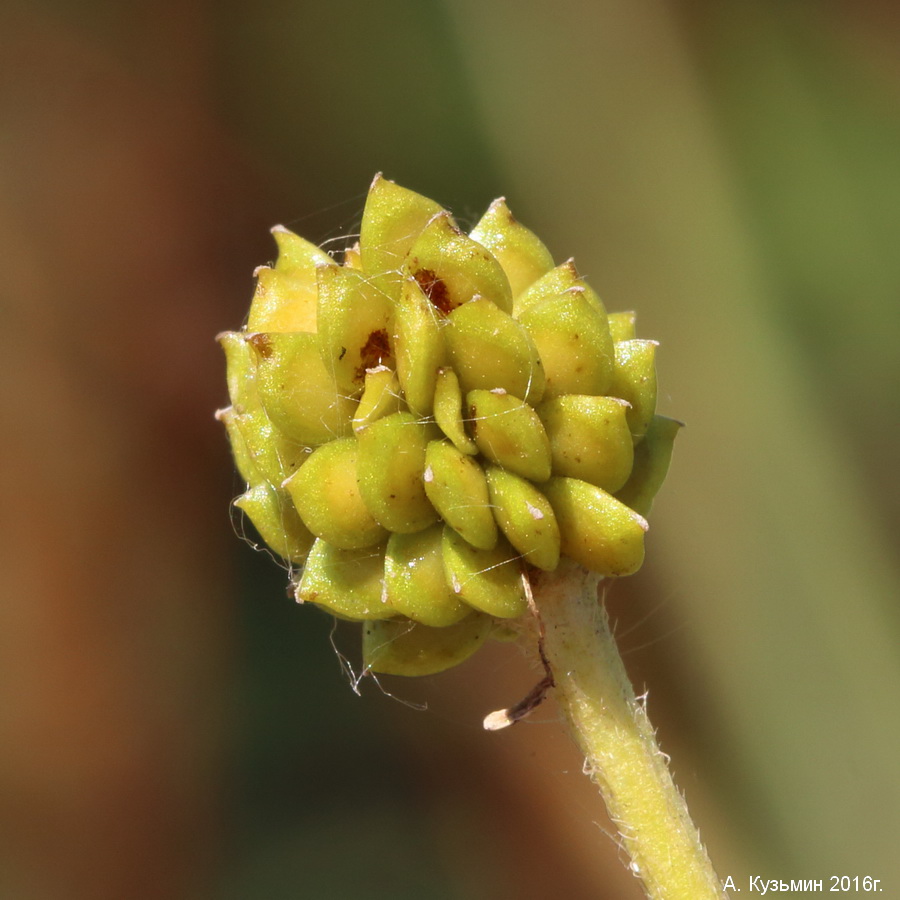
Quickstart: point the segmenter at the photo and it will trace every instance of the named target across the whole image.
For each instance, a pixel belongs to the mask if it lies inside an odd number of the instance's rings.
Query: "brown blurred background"
[[[370,178],[377,171],[441,201],[470,223],[500,193],[561,260],[572,255],[612,309],[638,308],[641,333],[661,340],[662,410],[689,423],[653,519],[647,566],[609,597],[630,666],[721,875],[827,879],[831,874],[880,877],[885,896],[900,896],[900,575],[896,552],[900,514],[900,15],[892,2],[810,2],[411,0],[348,3],[58,0],[8,1],[0,12],[0,293],[3,317],[2,538],[0,552],[0,896],[13,900],[434,898],[440,900],[640,898],[551,704],[510,733],[484,735],[480,716],[519,698],[535,678],[512,647],[497,647],[448,674],[412,683],[367,684],[354,696],[330,646],[327,618],[286,599],[284,571],[239,540],[228,502],[239,490],[214,408],[225,403],[223,364],[212,336],[240,324],[252,290],[252,269],[275,254],[267,227],[280,222],[319,242],[354,232]],[[355,635],[339,628],[335,640],[352,657]]]

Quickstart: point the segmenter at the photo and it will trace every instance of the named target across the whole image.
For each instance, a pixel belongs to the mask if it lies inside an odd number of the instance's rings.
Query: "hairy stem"
[[[541,573],[533,578],[533,590],[541,628],[543,656],[554,681],[558,702],[586,759],[589,773],[600,789],[610,815],[631,858],[633,871],[642,880],[648,897],[654,900],[718,900],[726,896],[668,769],[666,758],[659,749],[643,703],[637,700],[627,676],[597,590],[600,578],[565,559],[554,573]]]

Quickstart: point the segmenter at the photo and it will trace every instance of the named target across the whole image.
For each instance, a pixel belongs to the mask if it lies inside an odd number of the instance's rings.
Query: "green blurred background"
[[[375,171],[448,204],[465,224],[501,193],[561,261],[572,254],[611,310],[637,308],[641,335],[660,339],[661,410],[687,422],[648,540],[648,564],[609,596],[628,664],[722,876],[784,878],[879,877],[885,897],[900,897],[900,574],[896,553],[900,514],[900,13],[893,2],[466,0],[143,2],[7,0],[0,12],[0,234],[3,424],[0,638],[0,896],[12,900],[390,898],[457,900],[641,897],[551,704],[510,733],[484,735],[480,717],[520,698],[536,678],[513,647],[495,647],[442,677],[351,689],[331,645],[328,619],[287,599],[285,572],[241,541],[228,501],[239,492],[215,409],[226,402],[222,361],[212,336],[241,323],[253,288],[252,270],[275,254],[267,227],[280,222],[319,242],[353,233]],[[333,641],[353,659],[353,630],[338,629]]]

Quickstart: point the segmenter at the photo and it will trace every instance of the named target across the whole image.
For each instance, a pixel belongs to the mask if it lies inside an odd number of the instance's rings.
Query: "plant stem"
[[[659,749],[643,703],[636,699],[597,591],[600,577],[565,559],[555,572],[532,575],[533,590],[541,632],[542,655],[555,684],[557,700],[586,759],[586,768],[599,789],[632,861],[631,867],[652,900],[718,900],[726,896],[687,811],[686,803],[674,784],[665,757]]]

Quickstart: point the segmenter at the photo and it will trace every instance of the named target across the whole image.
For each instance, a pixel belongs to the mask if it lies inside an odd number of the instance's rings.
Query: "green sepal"
[[[332,441],[317,448],[303,465],[283,485],[290,494],[298,513],[312,533],[336,547],[343,549],[360,549],[383,543],[388,537],[387,531],[373,518],[361,496],[357,481],[357,442],[353,437]]]
[[[654,498],[664,481],[668,471],[675,439],[683,424],[671,418],[655,415],[651,421],[644,439],[636,447],[634,453],[634,462],[631,475],[627,483],[616,495],[618,499],[641,515],[646,517],[650,512]]]
[[[302,603],[313,603],[326,609],[341,618],[353,620],[371,620],[391,617],[396,613],[383,601],[384,546],[353,550],[343,550],[317,538],[313,544],[306,562],[301,579],[295,591],[296,601]]]
[[[250,488],[234,501],[234,505],[246,514],[266,544],[280,556],[293,564],[302,564],[306,559],[314,538],[301,520],[287,495],[264,481]]]
[[[291,440],[306,446],[316,446],[338,437],[344,437],[352,433],[351,420],[357,404],[338,390],[333,374],[327,371],[322,361],[318,335],[303,333],[248,334],[246,340],[253,348],[257,357],[258,387],[263,406],[273,424]]]
[[[587,298],[583,289],[575,287],[562,294],[532,305],[518,319],[530,335],[540,354],[546,378],[545,399],[567,394],[605,394],[612,383],[615,353],[606,317]]]
[[[488,299],[477,297],[450,313],[445,332],[445,337],[454,369],[464,392],[480,389],[489,390],[500,388],[533,404],[539,401],[544,394],[545,374],[538,351],[527,330]]]
[[[406,278],[403,282],[399,297],[396,303],[392,323],[392,340],[398,378],[407,404],[412,411],[423,417],[431,415],[438,370],[448,359],[441,318],[414,279]]]
[[[434,201],[398,185],[379,174],[374,179],[368,193],[360,229],[359,252],[363,270],[389,299],[394,299],[399,295],[402,278],[400,272],[410,248],[427,223],[443,208]]]
[[[627,414],[628,423],[635,442],[639,442],[644,436],[655,412],[657,397],[657,382],[655,365],[656,341],[644,340],[628,340],[615,343],[615,365],[612,384],[609,393],[628,402],[631,406]]]
[[[251,332],[315,332],[317,328],[316,266],[336,267],[334,261],[322,250],[282,226],[277,226],[271,229],[279,250],[275,268],[263,267],[257,269],[257,286],[248,317],[247,330]]]
[[[366,671],[384,674],[415,677],[435,674],[462,663],[474,653],[491,633],[493,624],[489,617],[473,612],[463,620],[451,626],[436,628],[402,619],[396,620],[366,622],[363,628],[363,660]]]
[[[443,557],[446,576],[454,592],[468,605],[487,614],[501,618],[513,618],[522,614],[528,607],[518,555],[503,537],[492,550],[484,550],[473,547],[449,526],[445,526],[443,536]]]
[[[436,439],[428,444],[426,452],[426,466],[423,476],[426,495],[441,517],[467,541],[474,546],[483,549],[493,549],[497,540],[497,527],[490,509],[487,482],[482,468],[474,458],[459,451],[450,441]]]
[[[623,311],[625,312],[610,313],[608,316],[608,321],[610,333],[614,342],[629,340],[634,339],[636,335],[636,313],[633,311]]]
[[[477,295],[486,298],[508,313],[512,311],[512,295],[508,279],[500,264],[486,248],[470,238],[457,228],[448,212],[444,211],[433,217],[410,248],[405,268],[415,279],[432,305],[441,314],[445,316]]]
[[[486,474],[493,514],[502,531],[513,547],[521,554],[529,564],[546,571],[553,571],[558,565],[560,554],[560,533],[552,506],[543,494],[528,481],[499,467],[488,466]]]
[[[514,297],[520,293],[553,268],[553,259],[546,247],[534,233],[519,222],[512,214],[503,198],[498,198],[489,207],[486,213],[470,233],[470,237],[487,248],[500,263],[506,274]]]
[[[363,391],[352,422],[353,430],[358,431],[375,421],[403,409],[399,381],[395,372],[387,366],[378,366],[366,371]]]
[[[443,561],[443,525],[437,524],[414,534],[393,534],[388,541],[385,556],[384,595],[389,606],[397,612],[417,622],[434,627],[444,627],[454,624],[472,611],[452,590],[446,577]]]
[[[349,395],[357,395],[362,391],[366,370],[392,361],[389,334],[390,302],[383,292],[370,282],[359,272],[352,269],[331,265],[318,268],[318,315],[320,348],[325,369],[333,373],[338,389]]]
[[[598,486],[610,493],[618,491],[628,480],[634,460],[634,446],[627,419],[628,403],[614,397],[576,395],[570,394],[546,401],[537,408],[550,442],[553,474],[576,478]]]
[[[562,553],[586,568],[605,576],[622,576],[632,574],[639,569],[644,557],[644,535],[648,527],[645,519],[633,510],[600,488],[577,479],[564,477],[553,477],[541,488],[553,507],[560,530]]]
[[[358,432],[359,447],[357,469],[360,494],[375,520],[392,532],[411,533],[424,529],[438,520],[438,516],[426,495],[423,480],[427,444],[436,434],[437,429],[424,423],[411,413],[399,412],[375,421]]]
[[[499,391],[474,390],[467,394],[467,401],[470,431],[481,453],[493,462],[525,478],[538,482],[546,480],[551,474],[551,453],[549,440],[542,424],[534,409],[515,396]]]
[[[436,423],[457,449],[468,455],[476,455],[478,451],[477,445],[466,432],[462,412],[463,396],[457,375],[452,368],[445,367],[438,370],[433,403],[433,412]]]

